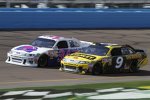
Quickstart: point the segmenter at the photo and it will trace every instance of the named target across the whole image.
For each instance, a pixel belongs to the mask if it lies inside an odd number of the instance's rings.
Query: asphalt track
[[[87,41],[100,42],[109,42],[123,44],[129,44],[136,48],[140,48],[145,49],[147,53],[149,58],[150,58],[150,30],[129,30],[125,29],[127,30],[58,30],[36,31],[0,31],[0,89],[7,88],[29,87],[47,86],[68,85],[80,84],[95,83],[117,82],[123,82],[137,80],[150,80],[150,62],[147,66],[143,67],[139,73],[135,73],[105,74],[99,76],[85,75],[79,75],[71,73],[61,72],[59,71],[57,67],[53,66],[52,68],[38,68],[24,67],[15,65],[7,64],[5,62],[7,53],[12,47],[23,44],[27,44],[29,43],[38,36],[40,35],[49,34],[62,36],[69,37],[74,37],[83,40]]]

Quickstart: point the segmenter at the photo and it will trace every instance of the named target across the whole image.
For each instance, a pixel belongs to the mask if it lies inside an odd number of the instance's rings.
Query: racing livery
[[[67,38],[58,36],[48,35],[43,35],[45,36],[40,36],[31,43],[31,45],[27,44],[28,45],[23,45],[17,46],[11,49],[7,54],[7,58],[6,63],[8,63],[25,66],[31,66],[35,67],[39,66],[40,67],[44,67],[52,65],[60,65],[60,61],[64,56],[68,54],[73,53],[79,50],[83,47],[89,46],[91,43],[92,42],[83,41],[73,38]]]
[[[94,43],[94,44],[84,48],[79,52],[73,53],[69,55],[68,55],[62,59],[61,64],[60,70],[63,71],[68,71],[80,73],[83,74],[91,72],[93,75],[97,75],[103,73],[123,72],[138,72],[140,67],[141,67],[147,64],[148,61],[146,53],[143,50],[135,49],[132,47],[128,45],[122,45],[107,43]]]

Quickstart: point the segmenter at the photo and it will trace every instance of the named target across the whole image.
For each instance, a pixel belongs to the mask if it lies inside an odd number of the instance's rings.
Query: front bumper
[[[67,71],[77,73],[86,73],[88,69],[88,65],[86,64],[77,64],[65,63],[61,63],[61,70],[63,71]]]
[[[8,54],[7,55],[7,60],[4,62],[17,65],[25,66],[36,67],[37,67],[38,63],[37,65],[37,60],[33,57],[27,57],[19,56]]]

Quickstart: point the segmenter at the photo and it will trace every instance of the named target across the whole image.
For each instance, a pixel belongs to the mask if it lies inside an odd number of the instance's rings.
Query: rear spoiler
[[[144,52],[144,50],[139,49],[135,49],[136,52]]]

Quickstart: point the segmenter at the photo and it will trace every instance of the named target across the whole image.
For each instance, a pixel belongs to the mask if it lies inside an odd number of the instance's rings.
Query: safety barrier
[[[115,28],[150,28],[150,9],[83,9],[85,8],[77,9],[70,8],[66,9],[60,9],[54,8],[42,9],[20,8],[12,8],[8,9],[2,8],[0,10],[0,30],[11,29],[96,29]]]

